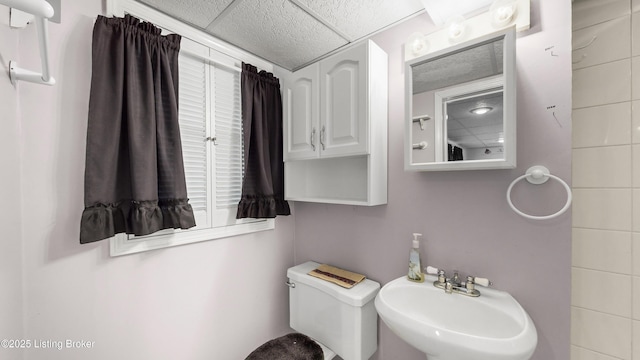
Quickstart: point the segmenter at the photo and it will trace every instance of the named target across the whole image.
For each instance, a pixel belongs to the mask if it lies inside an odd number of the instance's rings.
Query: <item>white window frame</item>
[[[130,254],[210,240],[275,229],[275,219],[264,219],[256,220],[248,219],[238,221],[237,223],[205,228],[196,227],[191,229],[183,230],[165,230],[146,236],[135,236],[124,234],[118,234],[110,239],[110,256],[117,256]],[[267,71],[273,71],[273,65],[245,51],[205,33],[134,0],[106,0],[107,16],[117,16],[121,17],[128,14],[150,22],[170,32],[179,34],[186,39],[221,53],[233,59],[234,64],[221,62],[222,65],[239,67],[242,61],[252,64]],[[217,59],[202,55],[207,59],[215,62]],[[210,191],[215,192],[214,188],[210,185]],[[209,177],[214,176],[210,171]],[[210,162],[214,159],[209,157]]]

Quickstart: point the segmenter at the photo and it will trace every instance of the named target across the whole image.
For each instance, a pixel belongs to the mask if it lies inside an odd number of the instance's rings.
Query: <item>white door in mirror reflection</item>
[[[441,132],[441,136],[436,136],[436,161],[444,162],[449,161],[504,159],[503,88],[502,77],[495,77],[487,80],[477,81],[449,88],[435,93],[436,118],[445,119],[435,131]]]

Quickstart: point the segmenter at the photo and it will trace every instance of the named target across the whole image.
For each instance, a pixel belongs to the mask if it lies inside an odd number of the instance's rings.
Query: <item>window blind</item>
[[[208,197],[208,189],[207,176],[209,169],[207,158],[206,128],[207,124],[207,66],[203,60],[181,54],[179,60],[180,77],[179,86],[179,121],[183,151],[183,156],[185,171],[185,176],[189,201],[196,214],[197,226],[207,225],[203,221],[207,223]]]
[[[215,196],[216,209],[233,209],[234,214],[241,196],[243,171],[243,152],[241,106],[240,73],[229,68],[214,65],[213,70],[214,75],[213,92],[214,121],[216,142],[215,151],[215,171],[216,191]]]
[[[202,220],[197,224],[216,227],[236,224],[235,213],[241,196],[243,171],[243,158],[240,75],[233,67],[218,65],[206,58],[185,54],[180,57],[180,75],[179,112],[188,195],[194,211],[208,219]],[[215,142],[206,142],[209,137],[215,138]],[[207,98],[211,106],[207,109]],[[211,131],[207,133],[207,123]],[[208,178],[212,183],[208,185]]]

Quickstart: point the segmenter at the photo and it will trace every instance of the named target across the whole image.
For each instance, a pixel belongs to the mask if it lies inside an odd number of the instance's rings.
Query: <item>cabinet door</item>
[[[318,77],[319,65],[316,63],[293,73],[291,77],[285,82],[284,101],[284,109],[283,114],[285,118],[283,126],[284,136],[284,161],[314,158],[318,156],[319,148],[319,131],[318,127],[319,109],[319,85]]]
[[[321,79],[320,144],[321,157],[343,156],[364,154],[368,153],[367,72],[367,61],[368,43],[363,43],[361,45],[321,61],[320,68]]]

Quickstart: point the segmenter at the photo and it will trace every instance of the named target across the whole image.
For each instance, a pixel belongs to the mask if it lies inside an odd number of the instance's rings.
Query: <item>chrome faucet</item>
[[[492,284],[488,279],[479,277],[467,276],[466,281],[462,283],[458,271],[454,269],[454,274],[451,278],[447,278],[444,270],[439,269],[429,266],[424,269],[427,274],[437,275],[437,280],[433,282],[433,285],[438,288],[443,289],[448,294],[455,293],[473,297],[477,297],[481,295],[480,291],[475,288],[476,284],[487,287]]]

